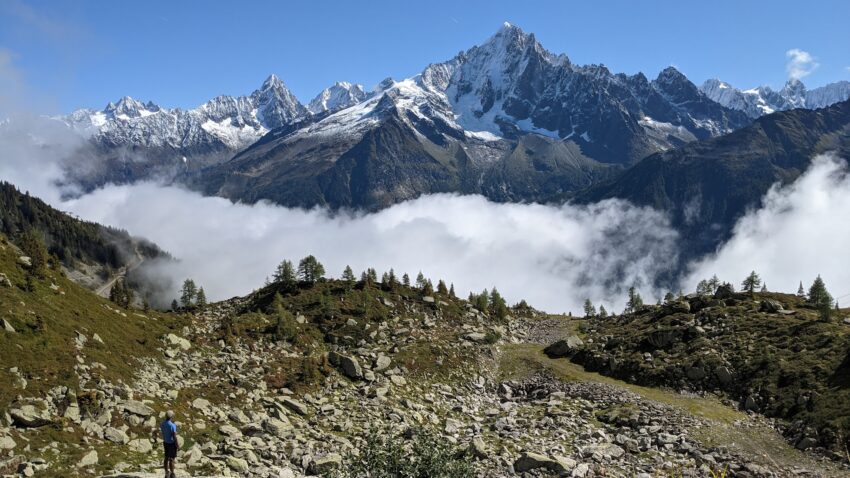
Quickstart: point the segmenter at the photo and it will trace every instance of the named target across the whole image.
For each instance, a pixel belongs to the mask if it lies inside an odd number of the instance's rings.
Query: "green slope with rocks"
[[[542,351],[544,345],[576,333],[582,321],[545,315],[526,307],[509,309],[506,316],[449,295],[396,284],[330,280],[289,285],[271,284],[248,296],[220,302],[179,315],[120,310],[51,270],[31,292],[25,286],[26,269],[16,260],[20,252],[6,242],[0,250],[0,269],[10,280],[0,291],[4,324],[15,330],[1,332],[0,431],[0,473],[47,477],[104,476],[150,478],[160,476],[161,445],[151,438],[164,411],[175,410],[182,443],[177,476],[249,476],[254,477],[357,476],[357,470],[396,466],[433,476],[704,476],[727,467],[731,476],[843,476],[844,466],[794,449],[761,416],[742,413],[718,400],[628,384],[587,371],[569,361],[549,359]]]

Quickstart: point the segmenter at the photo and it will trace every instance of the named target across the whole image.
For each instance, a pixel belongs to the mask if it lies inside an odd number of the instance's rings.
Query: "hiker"
[[[174,422],[174,412],[170,410],[166,412],[166,417],[160,426],[160,431],[163,439],[165,456],[164,460],[165,478],[176,478],[174,469],[176,456],[178,447],[177,432],[177,428]]]

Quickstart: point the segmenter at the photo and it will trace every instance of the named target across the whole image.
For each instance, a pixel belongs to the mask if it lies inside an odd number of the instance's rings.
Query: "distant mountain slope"
[[[809,91],[801,81],[793,79],[788,81],[781,91],[774,91],[768,86],[761,86],[747,90],[740,90],[718,79],[706,80],[700,88],[708,97],[726,107],[744,112],[751,118],[755,118],[778,111],[783,111],[795,108],[807,108],[812,109],[826,107],[836,103],[850,99],[850,82],[846,81],[835,82]]]
[[[758,119],[750,126],[725,136],[689,144],[678,149],[651,155],[638,163],[616,179],[593,187],[577,196],[578,202],[591,202],[617,197],[670,212],[675,225],[690,243],[690,250],[696,254],[710,251],[727,238],[735,221],[742,216],[748,207],[757,206],[772,184],[793,182],[808,166],[813,156],[819,153],[833,151],[846,158],[850,156],[850,100],[823,109],[815,110],[797,109],[768,115]]]
[[[90,288],[97,288],[119,269],[137,265],[140,260],[149,259],[170,260],[170,256],[152,242],[130,236],[126,231],[78,219],[55,209],[27,193],[22,193],[13,185],[0,181],[0,232],[15,242],[28,230],[38,231],[44,240],[49,252],[57,256],[73,279]],[[140,284],[136,288],[147,288]]]

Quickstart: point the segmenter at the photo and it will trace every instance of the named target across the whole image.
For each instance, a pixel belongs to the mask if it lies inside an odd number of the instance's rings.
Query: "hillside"
[[[0,407],[7,411],[0,429],[0,443],[6,452],[0,462],[0,473],[20,472],[44,477],[93,476],[156,477],[160,463],[160,445],[149,439],[165,409],[175,409],[182,441],[178,476],[359,476],[357,470],[380,470],[384,466],[420,467],[427,476],[510,476],[522,473],[580,476],[653,476],[675,470],[700,476],[726,468],[732,476],[842,475],[840,466],[793,449],[761,418],[744,414],[713,399],[630,385],[585,371],[567,361],[546,358],[541,345],[575,333],[576,320],[545,315],[524,305],[506,309],[473,296],[474,304],[443,293],[388,282],[324,280],[314,283],[273,283],[248,296],[177,314],[151,314],[117,309],[52,270],[28,292],[17,250],[6,242],[0,250],[0,269],[11,281],[0,288],[5,330],[0,333],[1,374]]]
[[[767,190],[776,183],[788,184],[805,171],[816,154],[833,152],[842,157],[850,157],[850,100],[826,108],[815,110],[798,109],[776,113],[759,118],[752,125],[721,137],[690,143],[680,148],[648,156],[613,180],[592,187],[576,196],[578,202],[591,203],[608,198],[620,198],[668,212],[675,226],[687,242],[685,260],[712,251],[728,237],[735,222],[750,208],[758,207]]]
[[[831,322],[821,322],[814,307],[795,295],[772,293],[730,293],[720,289],[715,296],[690,296],[663,306],[647,306],[636,313],[604,318],[597,317],[584,321],[581,327],[585,344],[572,354],[572,360],[591,370],[646,386],[658,386],[723,396],[742,408],[785,420],[784,431],[791,442],[800,449],[824,445],[836,459],[847,459],[846,451],[850,443],[850,368],[850,325],[842,321],[846,311],[836,311]]]
[[[55,209],[36,197],[21,192],[12,184],[0,181],[0,232],[13,242],[18,242],[27,231],[36,230],[47,246],[48,253],[57,257],[70,277],[92,289],[108,289],[109,279],[118,274],[123,274],[146,259],[171,259],[168,255],[151,242],[131,236],[125,231],[72,217]]]

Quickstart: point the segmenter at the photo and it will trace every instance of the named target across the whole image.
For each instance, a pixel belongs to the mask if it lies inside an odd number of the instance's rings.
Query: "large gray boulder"
[[[358,380],[363,378],[363,371],[358,361],[353,357],[340,354],[336,352],[330,352],[328,356],[329,362],[341,370],[346,377],[353,379]]]
[[[556,358],[572,356],[579,351],[584,344],[582,340],[577,336],[573,335],[564,340],[559,340],[546,347],[543,351],[551,358]]]
[[[540,454],[532,452],[523,452],[519,458],[515,461],[514,466],[515,472],[520,473],[527,472],[536,469],[545,469],[558,474],[569,472],[569,465],[566,461],[553,458]]]
[[[145,404],[139,401],[132,400],[128,400],[122,404],[122,407],[125,412],[135,415],[143,417],[151,416],[154,412],[154,410]]]
[[[40,409],[30,404],[26,404],[12,409],[9,412],[14,424],[21,427],[34,428],[45,426],[52,423],[49,413],[45,410]]]

